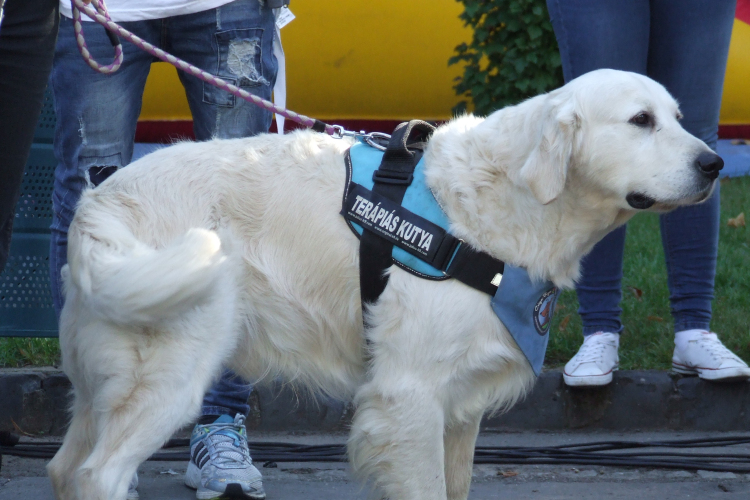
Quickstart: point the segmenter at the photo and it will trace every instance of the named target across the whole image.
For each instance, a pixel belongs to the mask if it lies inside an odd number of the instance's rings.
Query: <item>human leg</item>
[[[216,9],[172,18],[169,23],[168,47],[178,56],[195,65],[265,99],[270,99],[278,67],[273,52],[274,15],[271,9],[256,0],[235,0]],[[180,73],[193,117],[195,134],[198,140],[245,137],[267,132],[273,117],[269,111],[231,95],[192,76]],[[248,414],[247,400],[251,390],[238,376],[226,370],[221,378],[205,397],[203,415],[215,415],[218,407],[225,410],[222,414],[233,416],[237,413]],[[196,41],[210,41],[210,43],[200,43]]]
[[[58,26],[58,0],[6,0],[0,38],[0,265],[1,273],[8,256],[15,206],[18,199],[24,169],[33,139],[35,127],[42,107],[44,92],[51,66]]]
[[[734,17],[735,0],[653,0],[648,75],[663,84],[679,102],[683,116],[682,125],[689,132],[705,142],[714,150],[716,146],[723,81]],[[712,197],[702,204],[681,208],[661,216],[661,230],[668,272],[670,298],[676,331],[709,328],[718,243],[719,209],[719,191],[718,186]]]
[[[270,100],[278,68],[273,51],[274,18],[272,10],[257,0],[235,0],[216,9],[170,19],[170,35],[167,43],[177,56],[266,100]],[[268,111],[189,75],[180,73],[193,117],[195,135],[198,140],[245,137],[267,132],[273,115]]]
[[[270,99],[278,67],[273,51],[274,16],[272,10],[257,0],[236,0],[218,8],[183,16],[176,16],[169,21],[168,49],[187,61],[265,99]],[[231,95],[192,76],[180,73],[193,117],[195,134],[198,140],[245,137],[267,132],[273,117],[269,111]],[[204,403],[203,415],[213,415],[217,406],[224,408],[231,417],[238,412],[246,416],[248,409],[247,402],[251,389],[248,384],[242,392],[242,381],[230,371],[225,371],[221,378],[208,394]]]
[[[270,100],[278,65],[273,54],[274,17],[272,10],[257,0],[236,0],[218,8],[169,19],[166,49],[190,63],[265,99]],[[195,135],[198,140],[245,137],[267,132],[273,115],[267,111],[189,75],[179,73],[193,117]],[[243,424],[236,426],[238,459],[236,463],[215,461],[199,463],[192,457],[185,483],[198,490],[197,495],[202,499],[220,495],[226,482],[233,480],[250,498],[265,498],[259,474],[252,464],[247,447],[242,445]],[[204,430],[211,432],[230,424],[237,414],[246,416],[249,410],[248,401],[252,386],[227,369],[204,397],[201,418],[193,433]],[[207,439],[194,441],[195,449],[203,443],[207,448],[214,445]]]
[[[708,380],[750,379],[750,371],[745,362],[729,351],[710,330],[719,230],[720,190],[718,186],[709,200],[701,204],[682,208],[661,216],[661,233],[667,267],[671,309],[676,334],[673,367],[677,372],[697,375]],[[652,44],[649,55],[649,75],[664,85],[680,102],[684,128],[715,150],[723,81],[734,18],[735,0],[690,0],[686,2],[673,0],[654,0],[652,10]]]
[[[112,74],[101,74],[90,68],[81,57],[76,44],[72,20],[62,17],[59,39],[57,44],[50,82],[55,98],[55,109],[57,120],[54,143],[55,154],[58,162],[53,193],[53,220],[51,229],[50,269],[53,300],[58,318],[64,302],[60,271],[67,262],[67,232],[82,191],[101,182],[109,173],[129,163],[132,157],[135,128],[140,110],[142,94],[152,58],[131,44],[123,44],[125,58],[121,69]],[[101,26],[87,24],[85,32],[87,46],[93,57],[102,60],[112,56],[112,46]],[[125,28],[152,42],[158,33],[151,22],[123,23]]]
[[[606,68],[646,73],[647,65],[650,17],[648,0],[625,2],[617,0],[548,0],[547,4],[560,49],[565,80],[569,81],[589,71]],[[564,372],[565,382],[570,385],[604,385],[612,381],[612,373],[618,366],[619,334],[623,328],[620,318],[622,267],[626,230],[624,226],[613,231],[600,241],[582,261],[582,272],[576,286],[585,341],[578,353],[566,365]]]

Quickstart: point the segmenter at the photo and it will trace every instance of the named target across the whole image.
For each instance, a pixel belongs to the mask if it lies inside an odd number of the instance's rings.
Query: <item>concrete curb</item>
[[[593,389],[573,389],[564,385],[560,371],[548,371],[540,376],[534,389],[527,398],[504,415],[488,415],[483,422],[484,431],[518,431],[527,430],[560,431],[576,429],[639,431],[675,430],[692,431],[747,431],[750,427],[750,383],[719,384],[706,382],[694,377],[683,377],[659,371],[622,371],[615,373],[613,384]],[[64,374],[52,368],[39,369],[0,369],[0,430],[20,430],[32,434],[62,435],[67,424],[66,408],[69,400],[70,383]],[[343,431],[348,427],[354,411],[351,403],[295,392],[292,388],[278,384],[256,387],[250,398],[251,410],[247,423],[249,429],[260,431],[289,431],[320,432]]]

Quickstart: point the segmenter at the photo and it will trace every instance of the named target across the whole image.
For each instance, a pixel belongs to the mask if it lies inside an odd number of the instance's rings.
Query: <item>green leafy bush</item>
[[[558,87],[563,83],[560,57],[557,44],[544,0],[460,0],[466,7],[460,18],[475,30],[470,44],[462,43],[456,47],[456,55],[449,60],[449,65],[465,62],[464,73],[454,88],[459,96],[465,97],[472,102],[474,113],[485,115],[497,109]],[[468,102],[464,99],[453,110],[460,113],[467,108]]]

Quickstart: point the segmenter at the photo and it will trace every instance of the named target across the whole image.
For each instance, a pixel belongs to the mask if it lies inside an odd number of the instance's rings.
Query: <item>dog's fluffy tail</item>
[[[137,240],[130,230],[118,222],[105,227],[98,224],[95,232],[85,227],[76,227],[69,243],[69,254],[68,287],[73,284],[80,291],[82,298],[93,312],[117,323],[147,325],[176,316],[206,300],[212,287],[216,285],[223,268],[224,257],[219,236],[215,232],[203,229],[191,229],[167,246],[158,249],[152,248]]]

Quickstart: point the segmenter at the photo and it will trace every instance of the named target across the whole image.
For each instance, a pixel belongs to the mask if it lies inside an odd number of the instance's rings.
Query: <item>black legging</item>
[[[42,107],[44,92],[50,72],[59,22],[59,0],[5,0],[4,17],[0,26],[0,273],[5,266],[8,256],[15,206],[19,196],[24,167],[28,158],[37,121]]]

